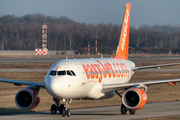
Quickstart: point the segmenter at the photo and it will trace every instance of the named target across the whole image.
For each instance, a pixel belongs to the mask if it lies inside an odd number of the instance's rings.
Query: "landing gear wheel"
[[[65,112],[67,112],[67,117],[70,117],[70,110],[69,109]]]
[[[124,105],[123,103],[121,106],[121,114],[124,115],[127,113],[127,109]]]
[[[55,104],[52,104],[51,109],[51,114],[56,114],[56,108],[57,108]]]
[[[130,114],[133,115],[135,114],[135,110],[133,110],[129,109]]]
[[[61,113],[62,115],[62,110],[65,109],[64,104],[61,104],[59,108],[60,115]]]
[[[62,109],[62,117],[65,117],[66,113],[66,110],[64,109]]]

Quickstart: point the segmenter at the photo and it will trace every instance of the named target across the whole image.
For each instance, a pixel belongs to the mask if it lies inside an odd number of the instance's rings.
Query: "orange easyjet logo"
[[[129,10],[127,9],[126,11],[126,15],[124,21],[125,24],[123,25],[125,25],[123,31],[122,42],[121,46],[122,50],[124,50],[125,40],[127,35],[127,31],[129,19]]]
[[[57,66],[56,69],[61,69],[61,67],[59,66]]]
[[[82,66],[86,74],[87,79],[99,79],[100,84],[101,82],[103,77],[105,78],[110,77],[108,78],[123,77],[129,77],[129,71],[127,67],[124,63],[108,63],[106,60],[105,63],[99,62],[101,61],[96,60],[97,63],[93,64],[82,64]]]

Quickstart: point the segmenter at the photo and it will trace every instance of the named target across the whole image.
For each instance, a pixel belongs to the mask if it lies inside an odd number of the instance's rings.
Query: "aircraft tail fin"
[[[119,44],[117,48],[116,55],[113,57],[116,58],[128,59],[128,55],[129,43],[129,33],[130,29],[129,31],[130,27],[130,13],[131,5],[132,4],[128,3],[126,5],[124,17],[123,21],[122,28],[119,40]]]

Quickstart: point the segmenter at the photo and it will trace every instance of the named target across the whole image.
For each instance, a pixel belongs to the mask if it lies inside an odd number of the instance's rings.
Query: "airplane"
[[[18,86],[25,85],[29,85],[24,89],[20,90],[15,97],[15,102],[18,107],[23,110],[31,110],[35,108],[39,104],[40,100],[39,92],[40,88],[46,89],[48,93],[52,96],[55,103],[51,107],[51,114],[55,114],[59,111],[64,118],[65,116],[70,117],[70,109],[68,109],[69,105],[72,100],[90,100],[105,99],[112,98],[115,94],[119,95],[122,99],[122,104],[120,108],[121,114],[126,114],[128,110],[130,114],[135,114],[135,111],[142,108],[146,103],[148,98],[146,92],[149,86],[157,84],[167,83],[170,85],[174,85],[178,82],[180,82],[180,79],[176,79],[160,80],[128,83],[136,70],[152,68],[156,68],[166,66],[176,65],[180,64],[180,63],[176,63],[155,65],[135,67],[135,63],[129,60],[128,59],[129,38],[130,20],[130,12],[131,4],[127,2],[126,6],[122,27],[116,54],[113,58],[79,59],[68,59],[59,61],[52,65],[47,74],[44,83],[25,81],[4,79],[0,79],[0,82],[14,83],[14,85]],[[119,93],[119,90],[124,90],[124,93]],[[61,100],[66,104],[59,104]]]

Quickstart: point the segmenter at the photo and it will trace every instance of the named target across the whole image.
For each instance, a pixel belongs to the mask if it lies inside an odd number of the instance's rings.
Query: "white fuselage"
[[[62,99],[81,99],[85,98],[94,99],[98,99],[104,96],[105,94],[106,93],[102,93],[102,84],[108,84],[125,83],[129,82],[130,78],[132,77],[133,73],[132,69],[136,66],[135,65],[134,63],[128,60],[109,58],[105,58],[101,59],[75,59],[63,60],[56,63],[51,67],[45,78],[45,86],[48,93],[54,97]]]

